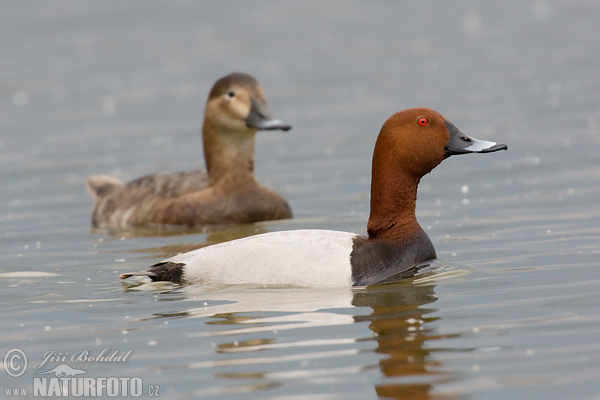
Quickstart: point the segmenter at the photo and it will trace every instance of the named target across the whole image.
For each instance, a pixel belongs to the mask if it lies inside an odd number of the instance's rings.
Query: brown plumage
[[[247,223],[268,220],[291,218],[291,209],[285,200],[275,192],[261,185],[256,179],[254,173],[254,146],[256,131],[261,130],[290,130],[290,126],[273,118],[267,107],[263,91],[257,80],[247,74],[235,73],[219,79],[212,88],[207,101],[202,131],[207,172],[192,171],[169,174],[151,174],[125,184],[112,177],[98,175],[88,178],[87,186],[95,201],[92,217],[92,226],[102,228],[138,227],[180,225],[191,227],[206,225]]]

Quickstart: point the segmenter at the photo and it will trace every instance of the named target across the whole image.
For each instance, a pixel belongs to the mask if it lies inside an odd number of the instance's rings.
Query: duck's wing
[[[92,213],[92,225],[99,228],[135,226],[142,226],[151,223],[150,215],[172,200],[196,192],[200,192],[207,187],[208,181],[207,173],[200,171],[187,171],[168,174],[160,173],[147,175],[125,184],[114,178],[103,175],[91,176],[87,181],[87,187],[95,201],[94,209]],[[162,223],[158,219],[155,223]]]
[[[194,170],[167,174],[161,173],[150,174],[137,179],[130,182],[125,186],[124,190],[133,191],[144,190],[153,195],[169,198],[178,197],[185,194],[201,190],[207,187],[208,181],[208,177],[205,171]]]

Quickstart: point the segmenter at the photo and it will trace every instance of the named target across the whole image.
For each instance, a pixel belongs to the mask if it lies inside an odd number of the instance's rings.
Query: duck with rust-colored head
[[[254,157],[255,137],[258,130],[290,130],[291,126],[273,118],[267,106],[263,90],[256,79],[247,74],[233,73],[218,80],[211,90],[207,101],[202,132],[207,172],[193,171],[168,174],[151,174],[125,184],[111,177],[99,175],[88,178],[87,186],[95,201],[92,217],[92,226],[100,228],[148,227],[165,227],[171,225],[194,227],[207,225],[236,224],[291,218],[292,213],[289,205],[280,195],[259,183],[254,174]]]
[[[431,241],[416,219],[415,211],[418,185],[422,178],[449,156],[472,153],[488,153],[507,149],[507,145],[475,139],[463,133],[436,111],[425,108],[415,108],[396,113],[383,124],[375,146],[372,165],[371,196],[371,208],[366,237],[352,233],[324,230],[297,230],[267,233],[209,246],[173,257],[152,266],[148,270],[120,275],[123,279],[138,275],[147,276],[154,281],[170,281],[212,285],[243,284],[284,285],[312,287],[322,287],[346,285],[367,285],[392,282],[413,276],[422,264],[436,259],[436,252]]]

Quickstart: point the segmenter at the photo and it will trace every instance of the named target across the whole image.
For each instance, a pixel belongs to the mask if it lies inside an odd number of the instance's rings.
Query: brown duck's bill
[[[251,109],[246,121],[246,126],[250,128],[255,128],[261,130],[280,130],[287,131],[291,129],[291,125],[287,124],[280,120],[273,118],[266,104],[258,102],[251,98]]]
[[[450,138],[448,143],[445,148],[446,154],[447,156],[472,153],[488,153],[508,149],[507,145],[494,142],[477,139],[463,133],[454,125],[448,121],[444,121],[450,134]]]

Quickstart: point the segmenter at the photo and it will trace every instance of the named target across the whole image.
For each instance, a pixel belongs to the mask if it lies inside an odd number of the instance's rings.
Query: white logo
[[[26,371],[28,363],[27,357],[24,351],[18,348],[13,348],[8,350],[3,360],[4,364],[4,368],[7,374],[12,377],[19,377],[23,375]]]
[[[61,364],[48,371],[42,372],[38,372],[37,375],[43,375],[47,374],[54,373],[56,377],[73,377],[77,375],[85,374],[87,372],[79,369],[75,369],[66,364]]]
[[[69,353],[65,352],[49,351],[44,354],[43,361],[34,367],[34,370],[42,367],[48,363],[61,363],[52,368],[42,372],[37,372],[33,378],[33,387],[4,387],[6,397],[50,397],[61,396],[90,397],[159,397],[159,385],[144,385],[141,377],[97,377],[79,376],[87,374],[87,370],[77,369],[66,364]],[[118,350],[112,351],[107,347],[95,356],[90,350],[80,351],[72,354],[70,361],[80,363],[84,362],[91,363],[113,363],[126,362],[132,351],[121,356]],[[3,360],[4,369],[9,376],[16,378],[21,376],[26,372],[28,365],[28,358],[24,351],[18,348],[14,348],[7,351]]]

